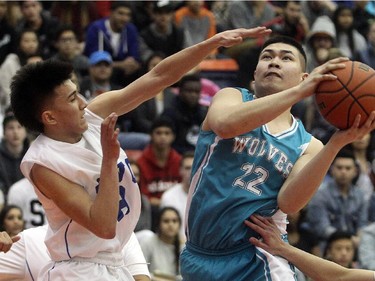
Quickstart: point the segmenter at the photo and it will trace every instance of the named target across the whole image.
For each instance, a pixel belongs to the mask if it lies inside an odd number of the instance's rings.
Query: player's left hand
[[[120,146],[118,139],[119,130],[116,126],[116,122],[118,117],[115,113],[111,113],[107,118],[105,118],[101,125],[101,141],[103,154],[103,158],[106,158],[118,161],[117,160],[119,156]]]
[[[361,118],[364,118],[360,115],[358,115],[350,128],[345,130],[338,130],[331,138],[332,141],[338,142],[338,144],[342,147],[350,143],[355,141],[360,140],[367,134],[374,130],[375,128],[375,111],[373,111],[369,116],[364,124],[360,127],[359,126]]]
[[[236,44],[243,42],[243,39],[248,38],[252,38],[263,37],[268,35],[272,32],[271,29],[261,26],[249,29],[241,28],[230,30],[225,31],[218,33],[212,37],[212,40],[214,40],[218,42],[218,46],[229,47],[230,47]]]

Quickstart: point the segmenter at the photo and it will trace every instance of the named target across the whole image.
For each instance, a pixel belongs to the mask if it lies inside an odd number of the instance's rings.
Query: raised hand
[[[266,27],[258,27],[249,29],[241,28],[232,30],[228,30],[217,34],[213,36],[213,40],[217,40],[219,46],[228,47],[241,43],[245,38],[253,38],[266,36],[270,34],[272,32],[271,29],[267,29]]]
[[[107,118],[105,118],[101,125],[101,143],[102,145],[103,157],[108,159],[117,160],[119,156],[120,146],[118,139],[119,129],[115,129],[117,119],[118,117],[115,113],[111,113]]]
[[[331,60],[315,68],[298,86],[302,89],[300,90],[305,92],[307,97],[314,94],[317,87],[320,82],[325,81],[334,80],[338,78],[333,74],[329,72],[333,70],[345,68],[344,62],[348,61],[350,59],[346,57],[340,57]]]

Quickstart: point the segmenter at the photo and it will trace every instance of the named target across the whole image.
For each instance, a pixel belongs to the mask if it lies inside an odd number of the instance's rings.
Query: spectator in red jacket
[[[152,230],[155,230],[155,223],[158,217],[161,195],[167,190],[177,183],[182,181],[179,169],[182,157],[176,150],[172,148],[172,144],[175,138],[174,128],[172,123],[168,120],[164,119],[157,119],[153,124],[150,131],[151,142],[144,150],[137,162],[140,168],[141,174],[140,184],[141,192],[147,196],[151,204],[152,212]]]

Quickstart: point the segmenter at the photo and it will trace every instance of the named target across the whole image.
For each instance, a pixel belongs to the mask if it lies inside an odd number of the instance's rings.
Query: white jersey
[[[45,212],[39,200],[31,183],[27,178],[23,178],[12,185],[9,190],[7,198],[7,204],[14,204],[18,206],[22,209],[23,213],[23,217],[25,221],[25,229],[29,228],[39,226],[46,224]]]
[[[119,257],[124,246],[132,234],[140,214],[140,193],[131,169],[125,152],[121,150],[118,162],[119,180],[119,209],[116,236],[112,239],[102,239],[74,221],[60,210],[53,201],[47,198],[35,187],[37,194],[45,210],[49,225],[45,242],[53,261],[64,261],[72,259],[95,259],[96,257],[110,259],[114,256]],[[96,196],[99,188],[102,159],[102,152],[100,140],[100,127],[103,119],[86,109],[85,117],[88,123],[88,130],[84,133],[80,142],[75,144],[57,141],[49,138],[43,134],[39,135],[31,145],[21,164],[21,169],[24,175],[32,182],[30,178],[30,171],[35,163],[50,169],[84,188],[93,200]]]
[[[45,266],[50,260],[44,241],[48,226],[44,224],[44,226],[27,229],[19,234],[20,240],[13,244],[10,250],[6,253],[0,252],[0,281],[36,281],[41,268]],[[125,265],[131,274],[132,275],[145,275],[150,276],[147,265],[140,246],[134,232],[122,251]]]
[[[47,224],[43,226],[32,228],[25,230],[19,234],[20,240],[13,244],[10,250],[6,253],[0,252],[0,280],[3,281],[19,281],[32,281],[36,280],[40,269],[50,258],[44,243],[45,236],[47,228]]]

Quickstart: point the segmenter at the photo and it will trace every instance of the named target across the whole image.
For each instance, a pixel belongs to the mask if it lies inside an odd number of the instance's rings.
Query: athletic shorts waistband
[[[87,257],[74,257],[70,259],[70,261],[87,262],[101,264],[108,266],[122,266],[124,265],[124,261],[123,256],[121,253],[116,253],[100,252],[94,257],[89,258]]]
[[[255,253],[255,248],[250,242],[238,245],[238,246],[231,248],[227,249],[217,250],[205,249],[197,246],[188,241],[186,243],[186,250],[187,250],[193,253],[204,255],[211,255],[220,256],[236,254],[237,253],[245,250],[250,251],[254,251]]]

